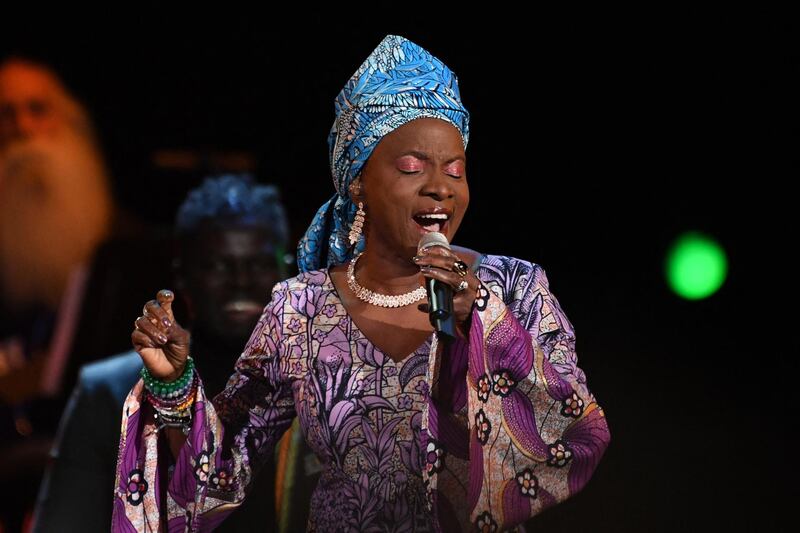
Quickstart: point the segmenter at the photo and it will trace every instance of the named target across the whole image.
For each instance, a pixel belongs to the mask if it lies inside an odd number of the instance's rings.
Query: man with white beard
[[[0,318],[0,439],[3,443],[4,459],[0,461],[0,478],[22,482],[11,501],[6,502],[0,524],[5,521],[6,530],[18,530],[22,510],[30,507],[50,443],[49,435],[37,437],[29,407],[35,398],[55,395],[59,390],[79,316],[91,260],[97,248],[109,236],[114,208],[104,164],[96,144],[88,115],[48,67],[23,59],[13,58],[0,63]],[[30,492],[24,479],[30,479]]]
[[[0,66],[0,258],[0,285],[6,305],[16,308],[39,304],[55,310],[61,301],[73,271],[88,260],[95,248],[108,234],[112,213],[112,202],[102,158],[97,148],[86,112],[66,91],[54,74],[44,67],[13,58]]]

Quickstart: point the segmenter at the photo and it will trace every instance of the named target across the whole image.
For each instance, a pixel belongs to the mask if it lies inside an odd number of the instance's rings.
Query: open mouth
[[[444,233],[447,227],[451,214],[444,212],[440,212],[438,213],[423,213],[417,214],[412,217],[415,223],[425,232],[437,232]]]

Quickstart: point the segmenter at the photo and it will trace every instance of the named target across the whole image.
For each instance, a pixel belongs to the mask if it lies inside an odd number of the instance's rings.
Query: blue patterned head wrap
[[[456,76],[438,59],[422,48],[402,37],[388,35],[378,46],[353,75],[338,95],[335,102],[336,118],[328,138],[330,162],[336,194],[319,209],[298,247],[298,266],[301,272],[309,271],[344,263],[364,248],[364,235],[352,250],[347,238],[357,209],[349,197],[349,185],[358,175],[381,138],[401,126],[415,119],[426,117],[444,120],[452,124],[460,131],[465,148],[468,141],[468,127],[469,115],[461,102]]]

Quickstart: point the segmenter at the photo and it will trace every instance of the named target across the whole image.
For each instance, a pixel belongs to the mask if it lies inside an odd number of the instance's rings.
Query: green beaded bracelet
[[[192,380],[195,366],[192,358],[189,357],[182,373],[177,379],[171,382],[167,382],[154,378],[149,372],[146,367],[142,367],[140,374],[148,391],[159,396],[163,396],[185,388],[189,385]]]

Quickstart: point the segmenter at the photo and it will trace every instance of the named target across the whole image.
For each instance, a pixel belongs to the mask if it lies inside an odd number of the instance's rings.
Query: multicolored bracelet
[[[182,396],[172,401],[168,401],[158,396],[148,392],[148,401],[156,408],[166,413],[171,413],[176,415],[190,408],[193,404],[197,389],[196,382],[191,385]]]
[[[156,410],[155,415],[155,420],[157,424],[156,432],[166,427],[171,428],[179,429],[187,436],[190,430],[192,417],[191,416],[191,410],[189,410],[187,416],[172,416]]]
[[[166,427],[180,427],[184,432],[188,431],[188,425],[191,420],[191,410],[197,391],[198,381],[193,360],[190,356],[187,360],[184,370],[177,380],[170,382],[164,382],[153,377],[146,368],[142,368],[141,375],[147,392],[146,396],[147,400],[156,410],[156,417],[159,423],[159,429]]]

